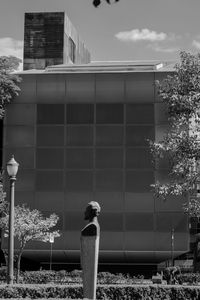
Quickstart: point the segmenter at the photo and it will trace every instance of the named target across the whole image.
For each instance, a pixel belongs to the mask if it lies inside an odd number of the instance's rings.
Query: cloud
[[[150,48],[155,51],[158,52],[171,53],[179,51],[180,49],[177,47],[161,46],[157,44],[150,44],[149,43],[148,48]]]
[[[200,41],[194,40],[193,39],[192,44],[195,48],[200,49]]]
[[[122,41],[130,41],[134,42],[143,41],[153,42],[158,41],[163,41],[167,39],[168,37],[168,35],[167,34],[163,32],[157,33],[156,31],[152,31],[148,29],[140,29],[142,30],[136,29],[134,29],[130,31],[125,31],[119,32],[116,34],[115,35],[116,38]]]
[[[0,56],[15,56],[21,59],[23,58],[23,42],[19,40],[14,39],[9,37],[3,37],[5,38],[0,38]]]

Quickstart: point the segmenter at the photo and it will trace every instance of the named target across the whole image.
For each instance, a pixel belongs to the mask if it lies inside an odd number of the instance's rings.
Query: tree
[[[100,5],[102,1],[103,0],[93,0],[93,5],[96,7]],[[113,3],[112,2],[112,0],[104,0],[109,4]],[[117,2],[120,0],[115,0],[113,1]]]
[[[51,236],[59,238],[60,234],[58,230],[53,230],[53,227],[55,227],[59,219],[59,218],[56,214],[52,214],[48,217],[44,217],[41,212],[36,209],[32,210],[24,205],[16,205],[14,213],[14,235],[17,239],[19,243],[19,248],[16,254],[17,260],[17,283],[19,280],[20,264],[22,255],[26,245],[30,241],[37,241],[48,242],[51,234]],[[3,211],[3,215],[0,221],[0,227],[4,230],[6,235],[8,235],[9,217],[8,209]]]
[[[21,60],[15,57],[11,56],[7,57],[5,56],[1,56],[0,59],[0,119],[2,119],[3,118],[5,113],[5,109],[8,103],[9,103],[19,94],[20,90],[19,86],[18,85],[21,80],[19,76],[15,74],[11,73],[14,71],[19,67],[19,62],[20,64]]]
[[[188,202],[184,205],[183,209],[189,216],[199,220],[200,214],[200,200],[198,191],[200,188],[200,54],[194,55],[184,52],[180,52],[180,63],[175,65],[175,71],[174,75],[168,77],[161,82],[157,82],[158,93],[162,100],[166,104],[170,128],[161,141],[157,142],[150,142],[150,148],[156,162],[162,159],[167,159],[169,168],[167,181],[164,183],[157,181],[153,186],[156,195],[165,199],[168,195],[176,195],[174,196],[184,195],[188,197]]]

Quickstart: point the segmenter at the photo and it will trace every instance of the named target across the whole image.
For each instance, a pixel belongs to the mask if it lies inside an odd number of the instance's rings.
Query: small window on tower
[[[69,56],[72,62],[75,63],[75,54],[76,46],[73,40],[69,37]]]

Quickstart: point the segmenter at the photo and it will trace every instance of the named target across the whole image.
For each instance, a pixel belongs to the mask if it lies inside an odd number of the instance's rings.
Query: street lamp
[[[51,246],[50,251],[50,272],[52,269],[52,248],[54,241],[54,237],[53,233],[50,233],[49,237],[49,241]]]
[[[174,228],[172,228],[171,233],[171,263],[173,267],[174,265]]]
[[[10,182],[10,197],[9,216],[9,232],[8,251],[8,266],[7,283],[9,284],[13,284],[13,280],[14,278],[13,274],[14,254],[14,194],[16,177],[18,170],[19,164],[15,161],[14,156],[14,154],[7,164],[7,171],[9,176]]]

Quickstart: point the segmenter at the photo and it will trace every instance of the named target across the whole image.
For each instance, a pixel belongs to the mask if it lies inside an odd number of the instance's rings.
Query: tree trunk
[[[17,262],[17,270],[16,279],[16,283],[19,283],[20,271],[20,266],[21,258],[23,250],[24,249],[21,249],[18,255]]]

